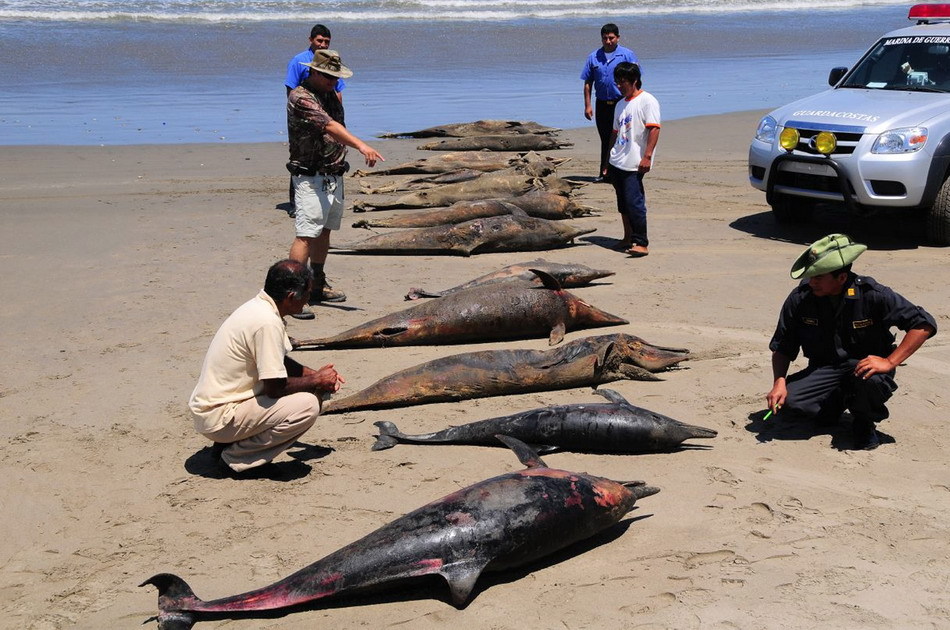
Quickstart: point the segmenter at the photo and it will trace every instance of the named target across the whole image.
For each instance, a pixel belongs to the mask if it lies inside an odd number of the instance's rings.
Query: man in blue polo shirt
[[[328,28],[320,23],[311,28],[309,47],[292,58],[288,64],[285,84],[287,95],[295,88],[302,84],[309,74],[304,65],[310,63],[314,56],[314,51],[329,49],[331,41],[331,34]],[[345,87],[344,79],[338,79],[335,90],[342,103],[342,91]]]
[[[302,84],[309,74],[305,64],[312,62],[315,50],[324,50],[329,49],[331,38],[330,30],[324,25],[318,23],[312,27],[309,40],[311,45],[305,50],[294,56],[288,63],[285,81],[286,93],[288,97],[292,90]],[[296,213],[293,183],[292,180],[289,187],[289,202],[290,208],[288,212],[291,218],[295,218]],[[345,87],[344,79],[338,79],[335,89],[336,94],[342,104],[342,91]],[[340,124],[346,124],[342,119]]]
[[[592,52],[588,57],[580,77],[584,82],[585,119],[595,120],[601,143],[599,171],[595,181],[604,181],[607,169],[615,105],[622,96],[614,82],[614,68],[621,62],[638,63],[638,58],[632,50],[619,45],[619,30],[616,24],[608,23],[601,28],[602,47]],[[596,99],[596,105],[592,106],[591,99],[592,91]]]

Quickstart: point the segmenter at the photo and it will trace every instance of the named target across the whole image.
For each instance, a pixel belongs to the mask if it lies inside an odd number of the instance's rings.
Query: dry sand
[[[119,147],[6,147],[0,157],[0,235],[3,261],[2,346],[2,539],[0,543],[0,627],[35,628],[138,628],[157,612],[155,589],[136,586],[153,573],[168,571],[184,576],[200,597],[211,599],[269,584],[413,509],[463,486],[521,467],[512,453],[502,448],[403,446],[371,453],[374,420],[391,420],[408,432],[419,432],[547,405],[601,400],[582,389],[324,417],[306,437],[306,444],[279,458],[279,479],[223,479],[210,463],[206,440],[193,432],[185,406],[212,334],[227,315],[259,289],[267,266],[287,254],[293,223],[274,205],[284,200],[286,147],[277,144]],[[620,230],[610,186],[592,184],[577,196],[604,213],[576,221],[599,229],[574,247],[543,253],[543,257],[617,270],[617,276],[574,292],[597,306],[630,319],[627,327],[568,333],[568,340],[618,330],[664,345],[690,347],[695,357],[659,382],[620,382],[610,385],[634,403],[720,432],[707,448],[638,456],[547,455],[549,465],[620,479],[640,478],[663,489],[629,515],[625,528],[521,571],[483,576],[472,602],[461,611],[448,604],[446,587],[438,584],[267,619],[203,622],[201,628],[749,628],[950,628],[950,477],[946,382],[950,369],[946,331],[928,343],[900,369],[884,446],[873,452],[851,452],[848,426],[818,432],[759,421],[770,379],[768,343],[781,301],[793,285],[787,269],[805,244],[831,231],[846,230],[871,246],[858,267],[927,308],[946,329],[950,304],[945,250],[916,246],[914,224],[879,221],[851,225],[839,215],[793,230],[776,226],[761,195],[746,183],[745,154],[758,112],[668,122],[664,127],[654,172],[645,180],[650,208],[651,256],[635,261],[609,249]],[[288,321],[291,336],[330,334],[403,307],[408,287],[446,288],[535,254],[514,253],[470,257],[331,255],[327,273],[350,298],[343,306],[319,308],[316,322]],[[296,353],[295,358],[313,366],[334,363],[351,393],[398,369],[451,353],[507,346],[546,348],[546,339],[504,344]],[[563,133],[577,143],[559,174],[588,177],[594,171],[595,131],[590,128]],[[416,156],[418,140],[374,142],[392,165]],[[367,235],[351,227],[349,210],[337,243]]]

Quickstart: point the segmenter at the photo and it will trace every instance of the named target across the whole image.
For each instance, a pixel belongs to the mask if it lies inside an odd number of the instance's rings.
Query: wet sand
[[[574,222],[598,229],[569,248],[540,253],[545,259],[614,269],[617,275],[573,292],[632,323],[617,328],[569,332],[566,341],[609,332],[629,332],[661,345],[691,348],[694,358],[655,382],[622,381],[608,385],[639,406],[719,431],[719,437],[673,453],[627,456],[562,453],[544,456],[549,465],[619,479],[643,479],[661,488],[608,534],[522,570],[482,576],[470,605],[458,611],[439,582],[267,619],[202,622],[198,628],[412,627],[417,628],[938,628],[950,626],[950,429],[945,416],[950,358],[945,332],[950,304],[945,250],[917,245],[915,224],[822,215],[818,223],[791,228],[776,226],[760,193],[747,185],[745,154],[759,111],[672,121],[664,125],[654,171],[646,178],[652,254],[636,261],[610,249],[621,232],[610,186],[582,187],[577,200],[602,212]],[[284,201],[286,148],[279,144],[94,147],[10,147],[0,155],[0,239],[3,255],[0,407],[2,538],[0,542],[0,610],[5,628],[137,628],[157,612],[155,589],[136,586],[158,571],[178,573],[206,600],[270,584],[432,499],[521,465],[506,448],[403,446],[371,453],[375,421],[387,419],[412,434],[546,405],[602,401],[584,389],[326,416],[278,464],[273,478],[225,479],[212,464],[206,439],[194,433],[185,406],[212,335],[226,316],[260,288],[267,266],[288,253],[293,223],[274,205]],[[852,452],[847,422],[831,430],[760,420],[770,379],[768,343],[781,301],[794,285],[787,268],[807,243],[839,229],[870,245],[856,267],[930,310],[943,330],[899,370],[884,444],[874,452]],[[331,255],[326,272],[349,301],[318,308],[315,322],[287,321],[292,337],[321,337],[404,307],[408,287],[447,288],[536,254],[514,253],[460,257]],[[448,354],[501,347],[547,348],[546,338],[506,343],[294,353],[311,367],[332,362],[348,381],[340,395],[353,393],[393,371]],[[586,128],[561,134],[576,143],[558,174],[586,179],[595,171],[596,133]],[[416,140],[375,141],[390,165],[417,157]],[[337,243],[365,237],[348,209]],[[350,201],[361,199],[355,180],[347,180]]]

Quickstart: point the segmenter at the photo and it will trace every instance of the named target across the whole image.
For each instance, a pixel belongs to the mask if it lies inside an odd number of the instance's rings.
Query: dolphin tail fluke
[[[193,592],[189,585],[182,579],[175,575],[167,573],[154,575],[139,586],[154,585],[159,589],[158,600],[159,609],[158,622],[159,630],[191,630],[196,620],[194,614],[183,609],[191,608],[202,602]]]
[[[373,424],[379,428],[379,435],[376,442],[372,447],[371,450],[375,451],[388,449],[393,447],[399,443],[398,436],[402,434],[394,423],[386,421],[378,421]]]

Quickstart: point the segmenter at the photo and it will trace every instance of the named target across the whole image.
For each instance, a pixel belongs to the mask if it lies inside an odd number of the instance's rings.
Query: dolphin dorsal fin
[[[494,436],[511,449],[518,457],[522,464],[529,468],[548,467],[533,449],[523,442],[515,438],[505,435],[497,434]]]
[[[563,290],[559,281],[549,273],[539,269],[530,268],[529,270],[539,278],[546,289],[558,291]]]
[[[606,388],[595,388],[592,392],[607,399],[611,402],[629,406],[630,404],[620,393],[614,390]]]

